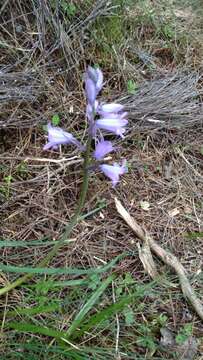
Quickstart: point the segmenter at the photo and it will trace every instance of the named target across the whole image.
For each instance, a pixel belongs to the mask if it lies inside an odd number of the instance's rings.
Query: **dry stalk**
[[[115,202],[117,211],[140,240],[142,240],[145,244],[146,242],[149,244],[150,248],[163,262],[171,267],[175,272],[178,276],[183,294],[187,300],[191,303],[192,307],[203,321],[203,308],[202,304],[200,300],[196,295],[190,284],[190,283],[186,275],[186,270],[176,257],[168,251],[164,250],[146,231],[145,229],[141,228],[122,205],[120,201],[115,197]]]
[[[145,270],[149,275],[152,279],[156,280],[159,274],[158,273],[157,268],[152,256],[149,244],[147,243],[149,242],[145,242],[141,247],[139,243],[137,245],[138,249],[139,257],[142,263]]]
[[[203,109],[201,103],[201,98],[203,89],[200,85],[201,81],[201,77],[198,73],[194,72],[188,74],[184,72],[176,72],[173,74],[157,79],[153,79],[140,84],[138,91],[133,95],[122,95],[117,102],[121,102],[129,112],[129,116],[132,120],[132,124],[135,128],[144,129],[151,128],[155,129],[166,128],[184,128],[197,124],[202,125],[203,113]]]

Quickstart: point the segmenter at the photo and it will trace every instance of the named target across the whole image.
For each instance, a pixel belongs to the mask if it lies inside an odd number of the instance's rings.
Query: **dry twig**
[[[175,272],[178,276],[183,294],[187,300],[191,303],[192,307],[203,321],[203,307],[201,302],[194,292],[186,275],[186,270],[175,256],[168,251],[164,250],[146,231],[145,229],[141,228],[122,205],[120,201],[115,197],[115,201],[116,207],[118,212],[140,240],[142,240],[145,244],[146,242],[149,244],[150,248],[163,262],[171,267]]]

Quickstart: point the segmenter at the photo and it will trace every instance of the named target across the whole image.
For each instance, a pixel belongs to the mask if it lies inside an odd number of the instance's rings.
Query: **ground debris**
[[[198,350],[198,344],[197,339],[193,336],[191,336],[181,344],[178,344],[176,340],[176,334],[166,327],[162,327],[160,330],[161,335],[160,344],[162,346],[167,350],[171,351],[175,351],[181,360],[193,360]]]

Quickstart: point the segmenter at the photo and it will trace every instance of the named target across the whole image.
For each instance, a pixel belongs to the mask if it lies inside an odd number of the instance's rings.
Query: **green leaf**
[[[107,206],[107,204],[105,203],[100,203],[102,204],[98,204],[100,205],[96,208],[87,213],[84,213],[86,214],[80,216],[80,220],[82,220],[88,218],[88,217],[93,215],[95,214],[104,208],[108,207]]]
[[[138,88],[137,84],[133,81],[135,80],[128,80],[127,85],[127,89],[128,93],[133,94],[135,94],[137,92]]]
[[[28,172],[28,166],[26,162],[24,161],[22,161],[16,168],[17,173],[19,173],[21,175],[27,174]]]
[[[45,274],[50,275],[57,274],[67,274],[82,275],[86,274],[90,275],[94,273],[102,273],[110,269],[114,266],[116,262],[122,258],[123,258],[124,254],[121,254],[115,258],[110,262],[106,265],[102,267],[92,268],[86,270],[74,268],[44,268],[21,267],[17,266],[7,265],[0,263],[0,271],[3,271],[17,273],[40,274]]]
[[[124,308],[128,305],[138,301],[139,298],[143,298],[141,297],[144,296],[144,289],[143,287],[143,292],[140,291],[128,296],[124,296],[117,302],[108,306],[100,311],[94,315],[91,316],[89,320],[85,324],[81,326],[79,331],[74,334],[73,338],[75,338],[81,336],[84,332],[88,331],[96,326],[98,326],[100,323],[112,318],[116,313],[123,311]]]
[[[125,277],[124,282],[125,286],[131,285],[135,283],[135,280],[129,272],[128,271],[125,275]]]
[[[58,281],[53,281],[49,282],[49,290],[51,290],[59,287],[60,288],[72,286],[72,287],[81,286],[88,286],[89,282],[88,280],[84,279],[74,279],[76,280]],[[43,286],[48,287],[46,284],[47,282],[45,281],[41,281],[34,285],[23,285],[27,288],[34,288],[38,290],[39,290],[41,286],[43,289]]]
[[[16,308],[15,310],[9,311],[7,312],[7,316],[15,316],[19,314],[22,315],[35,315],[44,313],[51,312],[58,310],[61,306],[60,304],[56,304],[55,303],[48,305],[44,306],[40,306],[29,308]]]
[[[116,291],[116,297],[120,297],[121,293],[122,294],[124,287],[122,284],[119,284],[117,287],[115,293]]]
[[[90,289],[95,290],[99,284],[100,282],[100,276],[97,274],[93,274],[92,276],[91,274],[89,281],[90,279],[88,286]]]
[[[168,317],[166,315],[160,314],[157,320],[157,321],[161,326],[165,326],[168,319]]]
[[[141,336],[137,338],[137,343],[138,345],[153,351],[155,351],[156,347],[156,343],[154,341],[152,337],[146,336]]]
[[[0,248],[7,247],[25,247],[40,246],[46,246],[56,244],[56,241],[46,241],[46,239],[41,241],[40,240],[28,241],[27,242],[25,241],[6,240],[0,240]]]
[[[184,343],[188,338],[189,337],[192,335],[193,325],[192,323],[187,323],[189,324],[186,324],[181,328],[179,332],[176,336],[176,338],[175,338],[177,343],[180,344]]]
[[[70,3],[65,2],[67,1],[62,1],[61,5],[63,9],[63,10],[66,14],[67,15],[71,17],[76,15],[77,9],[75,5],[76,4]]]
[[[24,332],[30,332],[36,334],[40,334],[48,336],[55,338],[61,339],[63,338],[67,338],[67,336],[65,332],[55,330],[55,329],[39,326],[28,323],[24,323],[10,322],[11,323],[7,323],[6,327],[15,329],[16,330]]]
[[[6,176],[2,179],[9,185],[10,185],[10,184],[13,179],[14,178],[10,175]]]
[[[52,123],[52,125],[57,126],[60,124],[60,118],[58,114],[54,114],[51,121]]]
[[[123,312],[125,317],[125,322],[127,326],[131,326],[134,322],[135,321],[134,317],[134,313],[132,309],[128,307],[125,308]]]
[[[195,239],[200,237],[201,239],[203,236],[203,232],[189,232],[191,233],[187,233],[183,234],[188,238],[191,239]]]
[[[67,336],[70,337],[75,331],[83,320],[87,313],[91,310],[94,305],[98,300],[105,290],[113,280],[114,279],[114,275],[111,275],[100,285],[89,299],[81,309],[73,321],[69,328],[67,332]]]

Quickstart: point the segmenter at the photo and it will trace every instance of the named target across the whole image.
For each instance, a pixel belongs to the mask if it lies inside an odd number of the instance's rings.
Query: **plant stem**
[[[67,225],[58,242],[54,246],[44,259],[41,260],[37,265],[37,267],[43,267],[47,265],[57,253],[59,249],[66,241],[75,225],[79,222],[80,218],[80,214],[85,202],[86,197],[88,188],[89,178],[88,166],[89,166],[91,146],[91,142],[92,138],[90,131],[89,133],[86,150],[84,159],[83,170],[83,181],[77,208],[76,209],[74,214]],[[0,289],[0,296],[15,288],[19,286],[26,281],[34,276],[34,274],[26,274],[16,280],[10,284]]]

